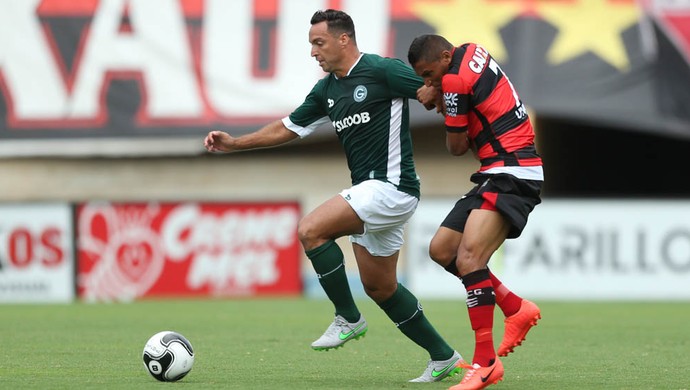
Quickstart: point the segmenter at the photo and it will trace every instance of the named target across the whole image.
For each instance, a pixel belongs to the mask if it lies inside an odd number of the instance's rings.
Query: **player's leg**
[[[489,271],[489,275],[493,286],[496,298],[496,303],[502,311],[505,316],[508,317],[513,315],[519,311],[523,298],[513,292],[497,278],[493,272]]]
[[[456,264],[457,254],[457,249],[462,239],[463,234],[455,230],[441,226],[435,234],[430,243],[429,248],[429,254],[431,258],[448,272],[454,276],[459,278],[459,271]],[[490,271],[489,275],[493,286],[496,298],[496,304],[502,311],[506,317],[514,316],[520,309],[524,299],[510,290]]]
[[[298,235],[308,257],[311,261],[320,283],[326,294],[333,304],[335,309],[335,320],[321,337],[312,343],[312,348],[318,350],[326,350],[339,347],[349,340],[361,337],[367,330],[366,324],[354,301],[347,278],[345,270],[343,253],[334,240],[341,236],[363,231],[363,223],[345,200],[340,195],[336,195],[315,209],[301,220],[298,227]]]
[[[504,326],[504,333],[502,341],[497,350],[497,355],[503,357],[514,351],[514,348],[521,345],[530,329],[537,324],[537,322],[541,317],[541,313],[539,307],[533,302],[523,298],[517,295],[510,290],[490,271],[490,276],[495,293],[496,303],[505,315]]]
[[[527,223],[528,215],[540,201],[539,195],[542,183],[537,181],[523,180],[510,175],[497,175],[491,178],[491,183],[486,186],[487,191],[496,191],[492,206],[499,211],[510,224],[510,228],[507,238],[518,238]],[[503,338],[497,352],[498,356],[507,356],[516,347],[521,345],[527,334],[541,316],[539,307],[534,303],[515,294],[506,287],[491,271],[490,276],[495,293],[497,304],[501,309],[506,317],[504,321],[504,331]]]
[[[467,292],[467,306],[471,325],[475,335],[475,349],[471,368],[467,370],[461,383],[455,389],[483,388],[490,383],[498,382],[503,376],[503,367],[495,352],[493,344],[493,320],[495,301],[494,291],[487,266],[488,261],[492,254],[505,240],[509,231],[510,225],[497,211],[482,209],[474,209],[470,213],[466,223],[462,241],[459,247],[456,263]]]
[[[404,335],[427,351],[430,356],[430,361],[425,372],[419,377],[410,381],[415,382],[434,382],[456,374],[460,371],[459,365],[462,359],[459,353],[452,348],[438,333],[428,320],[417,298],[397,280],[397,262],[399,253],[397,249],[393,254],[386,256],[374,256],[363,246],[357,243],[353,243],[353,248],[364,289],[368,296],[378,304]],[[386,241],[384,233],[368,233],[366,242],[370,245],[377,246],[376,242]]]
[[[450,228],[445,226],[440,226],[430,242],[429,247],[429,254],[432,260],[438,264],[454,276],[459,277],[456,263],[457,253],[459,247],[463,236],[462,232]]]
[[[347,235],[361,233],[364,231],[364,223],[346,200],[340,195],[335,195],[308,214],[299,222],[298,231],[299,238],[306,251],[316,249],[328,241]]]
[[[454,276],[459,278],[459,272],[456,262],[458,249],[462,240],[465,227],[473,199],[466,196],[460,200],[446,218],[435,234],[430,243],[429,248],[429,254],[431,258],[448,272]],[[490,276],[496,297],[496,304],[504,313],[506,317],[511,316],[518,312],[522,303],[522,298],[511,292],[494,274],[490,272]]]

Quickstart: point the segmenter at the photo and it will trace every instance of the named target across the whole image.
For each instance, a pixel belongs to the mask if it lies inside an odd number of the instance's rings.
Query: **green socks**
[[[454,351],[437,332],[425,316],[421,306],[416,297],[401,284],[398,284],[397,290],[390,298],[379,305],[381,308],[396,325],[403,334],[420,346],[428,351],[432,360],[444,360],[448,359],[453,355]]]
[[[331,240],[318,247],[305,252],[307,256],[311,261],[320,283],[323,289],[335,307],[335,313],[342,316],[349,322],[357,322],[361,315],[354,302],[347,278],[345,270],[343,253],[335,241]]]
[[[403,333],[410,339],[423,348],[428,351],[432,360],[447,360],[453,355],[454,351],[437,332],[427,319],[416,297],[399,283],[396,292],[387,300],[379,304],[381,308]],[[335,313],[343,317],[349,322],[355,322],[359,320],[361,315],[354,301],[346,276],[343,253],[335,241],[331,240],[316,248],[306,251],[306,255],[311,261],[320,283],[326,294],[335,307]]]

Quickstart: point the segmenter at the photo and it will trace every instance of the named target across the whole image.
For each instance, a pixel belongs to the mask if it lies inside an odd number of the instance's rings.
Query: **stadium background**
[[[534,213],[523,238],[505,246],[491,263],[516,290],[536,299],[690,299],[690,185],[684,170],[690,149],[690,3],[682,1],[575,0],[302,1],[139,0],[0,0],[0,302],[127,301],[146,297],[294,295],[321,296],[310,266],[305,260],[293,229],[299,217],[349,184],[344,158],[330,129],[282,148],[219,156],[203,153],[202,139],[209,129],[221,128],[239,135],[291,112],[322,74],[308,54],[308,20],[315,9],[342,8],[354,17],[361,50],[405,59],[410,39],[422,33],[439,33],[459,44],[466,41],[480,42],[498,59],[530,108],[546,168],[544,202]],[[462,293],[425,256],[430,234],[456,198],[470,187],[468,176],[478,167],[470,157],[454,158],[445,151],[441,118],[413,104],[413,133],[418,170],[422,181],[423,201],[408,229],[408,241],[401,256],[401,276],[420,297],[452,297]],[[362,295],[346,238],[341,242],[354,288]]]

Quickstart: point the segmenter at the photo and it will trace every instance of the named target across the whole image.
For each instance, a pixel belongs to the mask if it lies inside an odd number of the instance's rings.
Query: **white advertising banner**
[[[489,263],[491,270],[511,289],[523,296],[538,299],[607,300],[673,300],[690,299],[690,201],[646,200],[553,200],[547,199],[532,212],[526,228],[519,238],[506,241]],[[454,204],[454,199],[423,200],[410,224],[408,238],[408,283],[413,291],[421,297],[448,298],[465,297],[463,285],[430,259],[428,255],[428,245],[434,233]]]
[[[75,296],[74,277],[73,235],[71,207],[67,204],[0,204],[0,303],[51,303],[72,302]]]

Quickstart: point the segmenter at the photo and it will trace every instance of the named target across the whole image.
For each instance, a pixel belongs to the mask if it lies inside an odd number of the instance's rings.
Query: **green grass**
[[[458,382],[458,378],[432,384],[411,384],[406,381],[422,373],[428,358],[424,351],[406,339],[374,304],[364,299],[358,302],[369,323],[369,331],[366,337],[335,351],[314,352],[308,346],[330,323],[332,310],[328,301],[296,299],[249,299],[245,300],[204,300],[144,301],[130,304],[0,305],[0,389],[161,389],[165,388],[234,389],[444,389]],[[539,302],[544,317],[522,346],[504,360],[506,377],[495,389],[690,389],[690,303],[567,303]],[[141,360],[142,348],[148,337],[161,330],[176,330],[189,338],[196,351],[195,367],[187,377],[177,383],[159,383],[146,373]],[[463,302],[424,301],[425,312],[443,336],[467,358],[471,358],[473,338]],[[497,309],[495,342],[499,343],[502,333],[502,317]]]

